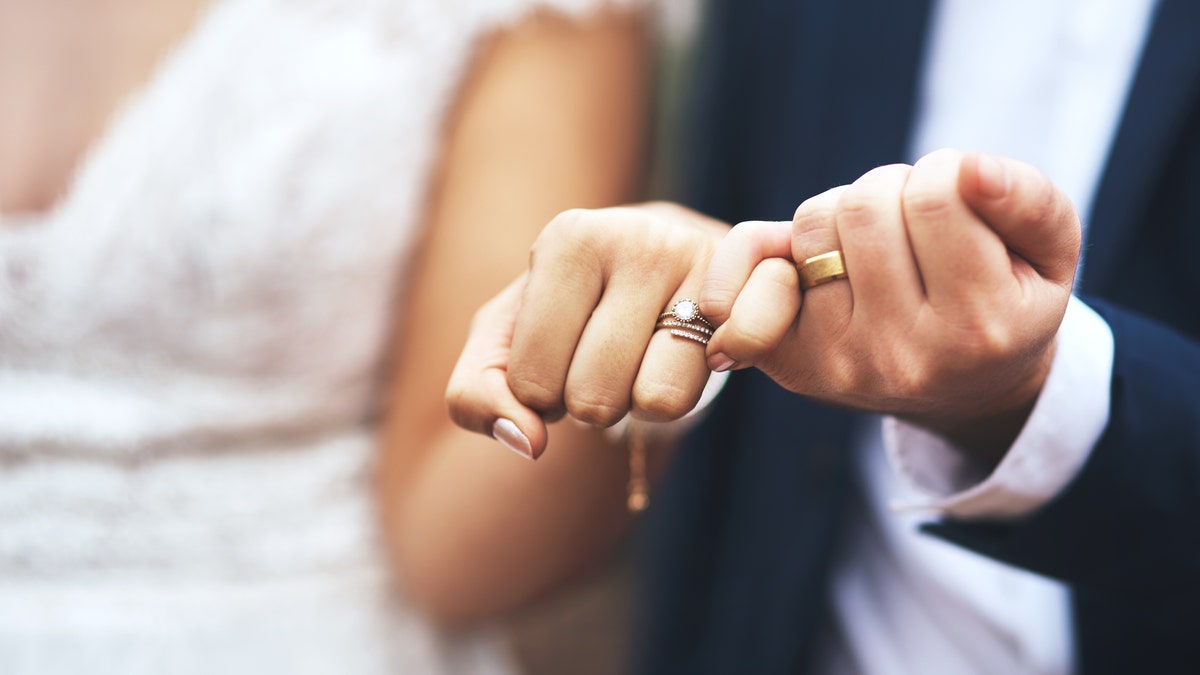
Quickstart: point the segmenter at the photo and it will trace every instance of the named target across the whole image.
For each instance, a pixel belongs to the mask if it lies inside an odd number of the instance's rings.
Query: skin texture
[[[656,419],[677,417],[695,404],[706,370],[683,362],[697,347],[651,331],[654,318],[673,297],[698,297],[703,311],[719,327],[707,348],[707,365],[714,369],[758,367],[790,391],[837,405],[902,416],[947,437],[979,464],[993,465],[1019,433],[1044,383],[1069,295],[1080,244],[1079,221],[1068,199],[1034,168],[1011,160],[947,150],[933,153],[912,165],[885,166],[801,204],[791,223],[745,222],[730,231],[687,210],[661,205],[600,211],[553,222],[539,239],[523,302],[498,303],[477,323],[451,384],[450,411],[465,428],[482,430],[499,415],[513,420],[529,435],[537,452],[543,439],[537,416],[567,413],[597,424],[609,423],[632,402],[634,413]],[[843,249],[849,277],[800,292],[795,262],[835,249]],[[510,357],[483,362],[473,350],[500,344],[511,334]],[[497,373],[505,372],[510,392],[503,392]]]
[[[394,555],[409,595],[430,613],[445,623],[461,624],[514,608],[585,570],[611,550],[631,523],[624,505],[628,459],[623,447],[593,428],[566,423],[550,431],[562,451],[535,463],[502,450],[493,440],[455,427],[437,393],[446,384],[467,334],[472,313],[527,265],[531,243],[553,215],[571,206],[600,206],[630,200],[640,183],[646,98],[646,43],[638,17],[610,13],[578,24],[547,15],[497,37],[479,56],[448,129],[440,177],[430,207],[426,240],[419,256],[395,356],[393,384],[382,437],[384,448],[379,490]],[[477,314],[475,324],[495,324],[495,307],[515,298],[511,291]],[[483,361],[505,357],[489,346],[481,351]],[[490,435],[495,418],[474,430]]]
[[[539,457],[548,444],[545,420],[567,415],[588,424],[611,425],[629,412],[638,419],[663,421],[680,418],[696,405],[709,374],[703,346],[653,329],[660,313],[675,300],[698,297],[707,264],[729,227],[674,204],[657,203],[630,207],[564,212],[547,226],[535,243],[529,271],[480,311],[447,389],[447,401],[456,422],[466,429],[488,434],[496,419],[511,419],[530,441],[534,455]]]
[[[4,103],[0,107],[0,210],[6,213],[40,211],[50,208],[66,187],[76,166],[95,140],[101,136],[119,105],[144,84],[171,46],[189,32],[208,0],[185,0],[163,4],[149,0],[99,0],[95,2],[0,0],[0,98]]]
[[[496,442],[454,427],[439,396],[464,341],[471,313],[526,265],[530,244],[553,215],[572,206],[601,206],[635,200],[642,176],[648,66],[643,21],[638,15],[613,12],[575,20],[549,15],[534,17],[490,39],[475,56],[445,128],[443,146],[424,221],[426,234],[409,279],[388,368],[387,403],[380,435],[378,501],[390,548],[406,594],[438,620],[457,625],[504,612],[552,589],[603,557],[627,529],[630,519],[624,504],[628,459],[623,447],[594,429],[567,424],[552,433],[564,451],[536,464],[502,451]],[[5,213],[52,209],[81,157],[105,130],[114,111],[149,78],[173,45],[186,35],[208,3],[203,0],[164,4],[145,0],[104,0],[91,3],[0,1],[0,200]]]
[[[877,168],[851,184],[809,199],[798,208],[786,237],[783,223],[736,227],[707,274],[701,304],[714,320],[724,323],[709,345],[710,366],[730,360],[741,366],[757,366],[787,389],[834,404],[904,417],[943,435],[987,464],[995,464],[1019,432],[1049,371],[1055,335],[1069,298],[1080,242],[1080,226],[1070,201],[1033,168],[1018,162],[948,150],[931,153],[911,167],[900,165]],[[765,274],[762,265],[772,254],[798,261],[835,249],[842,249],[850,279],[831,282],[805,291],[798,315],[792,308],[800,298],[797,275],[775,262]]]

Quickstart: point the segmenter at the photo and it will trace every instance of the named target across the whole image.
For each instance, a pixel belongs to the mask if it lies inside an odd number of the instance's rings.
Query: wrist
[[[1056,344],[1053,339],[1045,350],[1033,360],[1028,373],[1006,392],[973,398],[967,405],[956,405],[951,410],[895,416],[907,422],[924,428],[940,436],[967,456],[980,471],[989,472],[997,466],[1023,429],[1039,398],[1054,359]]]

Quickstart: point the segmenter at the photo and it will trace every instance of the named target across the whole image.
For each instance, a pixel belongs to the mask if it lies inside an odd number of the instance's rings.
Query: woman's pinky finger
[[[457,425],[467,430],[491,436],[511,450],[530,459],[535,459],[542,454],[547,442],[546,424],[537,413],[518,401],[508,385],[507,370],[514,318],[526,277],[522,275],[477,312],[466,343],[448,383],[445,398],[450,416]]]
[[[712,370],[718,372],[755,365],[775,348],[793,326],[800,310],[801,300],[798,274],[793,262],[782,258],[766,258],[757,265],[737,296],[728,319],[715,333],[708,346],[707,363]]]

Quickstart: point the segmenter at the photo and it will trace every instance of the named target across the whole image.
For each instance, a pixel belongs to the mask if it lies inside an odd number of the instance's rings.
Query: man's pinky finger
[[[716,331],[708,347],[708,363],[710,368],[717,372],[754,365],[771,353],[793,326],[800,310],[801,296],[797,271],[791,259],[767,258],[759,263],[753,270],[735,301],[728,320]]]
[[[726,321],[739,294],[756,267],[762,260],[775,257],[788,258],[791,252],[791,222],[747,221],[737,225],[728,232],[716,250],[706,272],[698,299],[704,315],[718,325]]]

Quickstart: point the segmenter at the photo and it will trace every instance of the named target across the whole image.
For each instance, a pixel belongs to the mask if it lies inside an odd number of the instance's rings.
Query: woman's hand
[[[515,450],[536,459],[547,445],[546,423],[566,414],[586,424],[610,427],[630,412],[639,419],[662,421],[680,418],[696,405],[709,375],[703,344],[654,330],[660,314],[678,300],[697,298],[711,256],[729,227],[676,205],[657,203],[596,210],[572,210],[559,215],[545,228],[534,245],[528,272],[479,310],[447,390],[447,401],[455,422],[468,429],[493,436]]]
[[[631,523],[625,504],[628,458],[602,433],[568,424],[554,430],[556,441],[572,450],[541,459],[534,467],[497,449],[493,440],[455,427],[440,395],[460,353],[473,312],[526,267],[531,243],[553,215],[568,208],[626,203],[638,197],[643,173],[645,116],[650,45],[641,15],[616,8],[575,18],[548,12],[533,15],[481,44],[446,124],[422,238],[400,313],[381,440],[378,493],[390,549],[405,592],[413,603],[443,623],[464,625],[523,606],[606,559]]]

